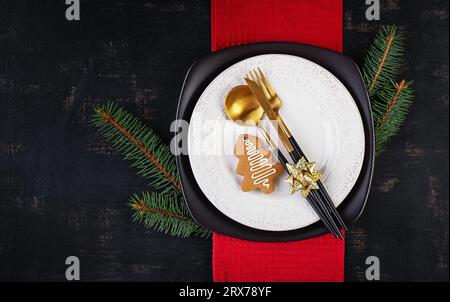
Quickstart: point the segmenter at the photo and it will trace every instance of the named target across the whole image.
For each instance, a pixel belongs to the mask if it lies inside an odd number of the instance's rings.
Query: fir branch
[[[404,33],[397,31],[396,26],[388,26],[382,28],[377,34],[372,44],[364,61],[363,68],[363,74],[368,90],[369,95],[371,98],[397,78],[398,74],[403,63],[404,45]]]
[[[407,115],[412,104],[414,96],[414,92],[411,86],[412,85],[412,81],[407,82],[403,80],[398,83],[392,83],[377,95],[377,97],[373,104],[373,116],[375,125],[376,141],[376,154],[378,155],[385,150],[385,146],[392,136],[397,134]]]
[[[149,228],[176,236],[184,238],[194,235],[202,237],[209,237],[211,233],[210,231],[202,227],[192,220],[182,200],[173,195],[167,195],[159,193],[152,193],[144,192],[139,195],[135,193],[130,199],[130,203],[129,204],[133,211],[133,219],[142,223]]]
[[[138,174],[151,180],[151,185],[165,193],[180,193],[181,188],[175,162],[174,157],[169,148],[151,129],[144,125],[141,121],[122,109],[113,104],[109,103],[95,108],[94,124],[119,153],[123,155],[125,159],[133,161],[132,165],[138,169]]]
[[[133,220],[143,223],[147,227],[168,234],[185,238],[194,235],[207,238],[211,232],[197,224],[191,217],[182,199],[181,188],[173,154],[170,150],[153,131],[136,118],[122,109],[112,104],[108,104],[95,108],[94,124],[118,152],[122,154],[125,159],[133,161],[132,165],[138,168],[138,174],[151,179],[151,183],[156,189],[160,189],[161,193],[146,193],[136,194],[131,197],[129,204],[133,211]]]

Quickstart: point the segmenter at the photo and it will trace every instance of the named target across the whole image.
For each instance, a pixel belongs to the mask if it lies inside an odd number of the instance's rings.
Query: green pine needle
[[[144,192],[139,195],[135,193],[130,199],[130,203],[129,204],[133,211],[133,219],[142,223],[147,227],[174,236],[185,238],[194,235],[205,238],[211,235],[210,231],[202,227],[192,220],[182,200],[173,195],[167,195],[159,193],[153,193]]]
[[[372,107],[376,137],[376,142],[375,146],[376,150],[376,155],[378,155],[385,150],[387,142],[395,135],[397,134],[407,115],[412,104],[414,96],[414,92],[411,86],[412,85],[412,81],[407,82],[403,80],[399,83],[392,83],[377,95],[377,98],[374,102]]]
[[[363,68],[363,75],[365,80],[369,95],[371,98],[390,84],[397,79],[400,70],[403,63],[404,45],[404,34],[398,31],[395,26],[385,26],[377,34],[372,44],[364,61]]]
[[[110,103],[95,108],[94,124],[105,137],[124,158],[133,162],[131,166],[136,167],[139,175],[151,180],[151,184],[155,189],[159,190],[163,193],[171,193],[180,194],[181,188],[174,157],[169,148],[150,128],[146,126],[138,119],[116,105]]]

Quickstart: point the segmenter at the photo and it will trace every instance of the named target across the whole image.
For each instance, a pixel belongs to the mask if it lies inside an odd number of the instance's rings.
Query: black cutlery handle
[[[317,200],[316,196],[311,195],[306,198],[309,204],[313,209],[330,232],[334,237],[338,238],[343,239],[343,237],[339,230],[332,220],[330,220],[326,217],[325,210],[322,205],[321,207],[320,205],[320,201]]]
[[[293,136],[290,136],[288,139],[294,149],[294,150],[299,158],[304,157],[308,161],[306,157],[300,147],[296,140]]]
[[[323,204],[322,199],[313,191],[307,199],[309,203],[313,209],[319,216],[326,226],[334,236],[343,239],[342,235],[340,232],[339,228],[336,224],[330,213],[326,204]],[[292,159],[296,164],[300,159],[298,153],[294,150],[288,153]],[[276,154],[281,153],[280,151]],[[287,160],[285,158],[286,162],[287,164]]]
[[[293,151],[289,152],[290,157],[291,157],[295,164],[296,163],[300,160],[300,158],[298,154],[294,149]]]
[[[319,187],[319,192],[324,198],[328,204],[330,209],[331,209],[332,213],[337,220],[341,227],[346,231],[348,231],[348,227],[347,226],[337,211],[336,207],[335,207],[333,202],[327,191],[324,186],[322,182],[319,179],[318,183]]]
[[[319,209],[323,212],[323,216],[329,221],[331,226],[334,231],[335,236],[341,238],[339,239],[343,239],[343,237],[341,233],[340,234],[340,229],[336,224],[333,218],[328,210],[327,206],[324,202],[322,198],[321,200],[319,193],[314,190],[312,190],[309,194],[307,199],[311,199],[314,203],[316,203]]]
[[[342,219],[332,201],[328,193],[320,180],[318,182],[320,195],[322,195],[325,200],[328,207],[328,208],[336,219],[341,227],[345,229],[347,232],[348,228],[345,223]],[[303,156],[307,162],[308,160],[306,156],[301,149],[295,138],[291,135],[288,139],[294,149],[293,153],[296,153],[296,157],[299,159]]]
[[[279,161],[280,162],[281,162],[285,167],[288,162],[286,158],[283,153],[282,153],[280,149],[277,148],[275,151],[276,151],[276,154]]]

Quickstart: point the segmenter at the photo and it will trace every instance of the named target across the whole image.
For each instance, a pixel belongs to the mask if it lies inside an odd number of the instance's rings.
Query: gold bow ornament
[[[315,162],[307,162],[303,156],[296,164],[291,164],[289,163],[286,165],[290,175],[285,181],[285,182],[290,184],[290,193],[293,194],[300,191],[303,197],[306,198],[312,189],[319,189],[317,182],[320,179],[321,175],[320,171],[315,169]]]

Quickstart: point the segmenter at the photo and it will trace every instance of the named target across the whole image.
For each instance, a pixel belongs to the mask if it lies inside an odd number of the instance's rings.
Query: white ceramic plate
[[[280,113],[310,161],[317,161],[316,167],[323,173],[322,180],[336,207],[342,202],[355,184],[362,166],[364,154],[364,129],[359,111],[350,93],[334,75],[319,65],[308,60],[296,56],[276,54],[269,54],[252,57],[236,63],[224,71],[213,80],[200,97],[194,109],[189,128],[189,142],[188,149],[190,162],[196,181],[205,195],[214,206],[224,214],[234,220],[247,226],[262,230],[277,231],[293,230],[307,226],[318,220],[318,216],[300,194],[290,195],[289,185],[283,182],[286,174],[279,179],[276,191],[268,195],[264,194],[259,191],[243,192],[240,188],[241,177],[234,172],[238,160],[232,153],[238,134],[246,132],[257,135],[257,130],[253,127],[244,127],[227,120],[223,107],[226,96],[233,87],[244,84],[243,78],[250,70],[259,67],[263,70],[283,101]]]

